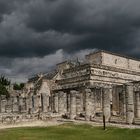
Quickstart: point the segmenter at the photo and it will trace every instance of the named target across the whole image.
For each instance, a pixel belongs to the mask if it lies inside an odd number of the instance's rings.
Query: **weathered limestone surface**
[[[48,112],[48,105],[49,107],[48,102],[48,98],[49,98],[44,92],[42,95],[42,107],[43,105],[42,109],[43,107],[43,112]]]
[[[29,106],[28,113],[31,114],[29,113],[33,112],[33,108],[34,104],[33,100],[33,96],[29,96],[28,99],[29,97]]]
[[[28,103],[30,103],[30,99],[28,98],[26,98],[25,103],[26,101],[25,105],[26,103],[26,108],[25,108],[27,113],[29,113],[30,104]]]
[[[68,91],[67,96],[67,112],[70,113],[70,103],[71,105],[70,97],[70,93]]]
[[[89,89],[85,89],[85,99],[86,97],[85,102],[86,102],[85,105],[85,119],[87,120],[91,120],[92,116],[94,112],[94,107],[93,100],[94,102],[93,97],[93,92]]]
[[[136,104],[136,117],[139,118],[140,118],[140,92],[136,92],[135,94]]]
[[[59,104],[58,93],[55,93],[54,102],[55,106],[54,104],[55,108],[55,112],[58,113],[59,111]]]
[[[110,100],[110,94],[112,94],[112,89],[108,88],[104,88],[103,91],[103,113],[105,117],[105,120],[108,121],[109,121],[110,117],[111,117],[111,113]]]
[[[33,112],[35,113],[39,111],[39,106],[38,97],[39,96],[35,95],[33,97],[34,106],[33,107]]]
[[[119,93],[119,104],[120,108],[119,106],[120,112],[119,111],[120,115],[125,117],[126,113],[126,105],[125,94],[125,90],[123,88],[122,92]]]
[[[58,100],[59,98],[58,103],[58,112],[61,114],[65,114],[67,111],[67,99],[66,101],[67,94],[65,92],[61,91],[59,92],[59,96]]]
[[[19,111],[19,105],[18,98],[19,97],[15,96],[13,98],[13,113],[18,113]]]
[[[134,98],[133,85],[131,84],[127,84],[126,87],[126,123],[131,124],[133,123],[134,119]]]
[[[7,103],[5,107],[6,113],[11,113],[12,111],[12,98],[8,98],[7,101]]]
[[[82,106],[81,103],[82,105],[81,98],[81,93],[79,92],[77,92],[76,97],[76,112],[78,116],[82,111]]]
[[[1,95],[1,113],[5,113],[6,111],[6,106],[7,102],[6,97],[5,95]]]
[[[73,119],[71,120],[75,119],[76,115],[76,97],[77,91],[73,90],[71,90],[70,93],[70,119]]]

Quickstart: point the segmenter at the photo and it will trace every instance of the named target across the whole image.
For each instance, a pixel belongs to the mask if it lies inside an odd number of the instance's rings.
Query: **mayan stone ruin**
[[[18,92],[12,91],[10,98],[6,98],[4,95],[0,97],[0,123],[8,123],[25,122],[36,120],[41,120],[60,119],[62,118],[70,120],[81,120],[90,121],[101,122],[104,114],[106,122],[118,123],[127,124],[136,124],[140,125],[140,60],[104,51],[99,51],[92,53],[85,56],[85,62],[74,61],[76,62],[67,61],[57,64],[56,69],[52,72],[43,74],[39,74],[29,79],[25,86],[24,90]]]

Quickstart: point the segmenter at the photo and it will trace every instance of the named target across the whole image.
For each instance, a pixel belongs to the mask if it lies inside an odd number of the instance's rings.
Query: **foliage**
[[[14,90],[22,90],[24,87],[24,83],[20,83],[20,84],[15,83],[13,87]]]
[[[6,76],[1,76],[0,79],[0,95],[7,95],[5,96],[9,97],[9,93],[7,89],[7,85],[8,87],[10,85],[10,81],[6,78],[4,77]]]
[[[0,78],[0,84],[4,86],[9,86],[10,85],[10,81],[6,78],[4,78],[6,77],[2,75]]]
[[[9,93],[6,87],[0,83],[0,95],[7,95],[5,96],[9,97]]]

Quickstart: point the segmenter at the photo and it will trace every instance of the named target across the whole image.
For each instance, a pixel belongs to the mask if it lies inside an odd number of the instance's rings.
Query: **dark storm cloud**
[[[94,51],[96,47],[98,49],[103,49],[136,57],[140,58],[139,54],[140,50],[140,0],[70,0],[11,0],[0,0],[0,56],[1,62],[0,73],[6,72],[9,75],[13,74],[11,73],[25,75],[26,73],[30,74],[30,69],[33,68],[33,72],[44,71],[49,67],[53,67],[51,64],[47,65],[46,62],[49,61],[49,63],[55,64],[60,61],[64,59],[63,57],[70,57],[74,54],[79,56],[83,55],[86,52]],[[78,55],[76,52],[82,52]],[[9,61],[6,65],[5,61]],[[15,62],[16,66],[13,66]]]
[[[13,1],[11,5],[10,3],[10,0],[1,0],[0,3],[0,22],[2,19],[3,14],[7,14],[11,12],[13,7]]]
[[[132,35],[131,42],[128,43],[130,35],[134,34],[135,32],[139,30],[140,24],[140,13],[139,11],[140,1],[136,0],[132,1],[128,0],[116,0],[118,1],[110,0],[90,0],[86,1],[82,0],[80,2],[75,0],[71,1],[57,0],[53,2],[47,1],[39,5],[41,7],[31,6],[29,10],[29,18],[27,22],[28,27],[33,29],[38,32],[43,32],[50,29],[60,32],[80,35],[84,35],[85,37],[81,42],[77,41],[74,45],[75,51],[80,49],[87,48],[92,48],[96,47],[100,49],[105,49],[113,51],[129,53],[128,49],[131,50],[136,46],[130,46],[133,45],[133,37]],[[67,50],[71,50],[73,46],[65,48]],[[136,54],[131,54],[134,55]]]
[[[37,31],[43,31],[51,29],[56,30],[62,32],[70,32],[72,28],[73,31],[74,22],[74,18],[75,18],[78,11],[79,11],[78,6],[74,1],[74,0],[71,1],[57,0],[53,2],[48,1],[41,3],[40,2],[40,7],[33,6],[30,10],[29,8],[29,19],[27,23],[28,26],[35,29]]]
[[[134,42],[135,33],[139,32],[140,22],[140,9],[139,11],[140,2],[137,0],[103,0],[80,0],[82,1],[76,0],[67,1],[65,0],[52,0],[54,1],[46,0],[31,0],[21,1],[15,0],[11,2],[2,0],[0,5],[2,12],[0,12],[3,16],[3,20],[1,26],[1,36],[5,36],[5,42],[0,39],[0,55],[13,57],[26,56],[30,57],[35,56],[44,56],[48,54],[52,53],[61,48],[67,51],[77,51],[81,49],[92,48],[105,49],[113,51],[121,52],[129,54],[136,46]],[[131,35],[131,43],[129,40]],[[135,50],[132,55],[135,55]],[[54,32],[52,35],[52,30]],[[64,35],[67,34],[67,37]]]
[[[136,0],[103,0],[73,0],[69,1],[63,0],[39,0],[27,0],[23,3],[22,1],[14,0],[9,5],[9,1],[6,2],[1,0],[0,6],[4,8],[2,8],[3,20],[1,26],[1,36],[5,36],[5,42],[0,39],[0,55],[12,57],[40,56],[44,56],[48,54],[52,53],[61,48],[65,50],[70,52],[77,51],[82,49],[91,48],[105,49],[113,51],[121,52],[129,54],[134,48],[134,37],[136,32],[139,32],[140,22],[140,12],[139,8],[140,4],[140,1]],[[131,35],[131,43],[129,40]],[[132,55],[136,55],[134,51]],[[8,8],[10,12],[6,14],[8,12]],[[67,33],[67,37],[65,36]],[[11,5],[11,7],[8,6]]]

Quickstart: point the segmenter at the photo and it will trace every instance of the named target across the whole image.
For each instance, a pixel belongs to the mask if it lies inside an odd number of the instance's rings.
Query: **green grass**
[[[79,125],[69,124],[65,124],[60,126],[47,127],[43,128],[44,127],[25,128],[18,128],[6,129],[0,130],[0,140],[140,140],[140,129],[126,129],[114,128],[108,127],[105,131],[101,128],[103,127],[93,127],[89,125]]]

